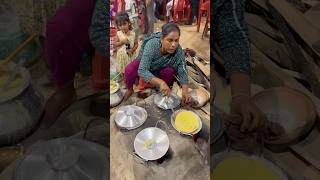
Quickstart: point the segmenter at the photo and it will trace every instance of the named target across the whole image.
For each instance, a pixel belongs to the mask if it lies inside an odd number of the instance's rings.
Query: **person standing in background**
[[[146,4],[146,14],[147,16],[145,17],[147,22],[146,31],[145,29],[145,34],[149,35],[153,33],[154,29],[154,27],[155,19],[156,19],[154,15],[155,14],[154,12],[154,8],[155,0],[145,0]]]
[[[189,25],[193,25],[192,24],[194,20],[194,17],[196,17],[196,19],[197,19],[199,11],[199,0],[190,0],[190,5],[191,11],[189,19],[187,23],[185,24]]]

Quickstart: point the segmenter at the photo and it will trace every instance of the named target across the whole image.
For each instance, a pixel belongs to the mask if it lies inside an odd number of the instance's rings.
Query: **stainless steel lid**
[[[164,96],[160,93],[156,94],[154,97],[154,103],[159,107],[163,109],[171,109],[176,108],[179,104],[180,106],[180,101],[181,101],[180,99],[175,93],[171,92],[168,96]]]
[[[139,127],[146,121],[147,117],[147,113],[145,109],[141,107],[133,105],[128,105],[124,106],[121,106],[116,113],[115,118],[115,122],[120,128],[124,128],[129,130],[134,129]]]
[[[150,127],[145,129],[144,129],[137,134],[134,141],[134,149],[136,154],[145,160],[149,161],[150,160],[155,160],[159,159],[164,156],[167,152],[169,148],[169,139],[166,133],[162,130],[158,128],[154,127]]]
[[[96,180],[105,180],[109,174],[107,172],[107,149],[101,145],[80,139],[68,138],[61,138],[39,143],[32,150],[32,151],[21,160],[16,169],[14,176],[14,180],[23,180],[27,179],[34,180],[51,180],[66,179],[89,180],[95,179]]]
[[[172,125],[175,129],[176,130],[180,133],[186,135],[190,135],[197,134],[202,128],[202,123],[201,119],[198,114],[193,111],[184,109],[182,109],[175,111],[171,116],[171,123]],[[175,125],[175,121],[177,114],[182,113],[180,112],[185,112],[183,111],[188,111],[194,113],[196,116],[199,123],[199,128],[194,131],[195,132],[188,133],[182,132],[178,129],[177,128]]]

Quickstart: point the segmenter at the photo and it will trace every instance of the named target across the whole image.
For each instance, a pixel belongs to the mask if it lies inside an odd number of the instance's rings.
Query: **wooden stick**
[[[3,65],[7,63],[13,59],[19,52],[31,42],[32,42],[32,40],[37,36],[35,33],[31,35],[21,44],[5,59],[1,62],[0,61],[0,65]]]

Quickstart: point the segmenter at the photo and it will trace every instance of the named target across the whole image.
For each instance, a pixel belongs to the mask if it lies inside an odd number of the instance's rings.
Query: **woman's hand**
[[[235,97],[232,99],[231,108],[231,113],[235,113],[241,115],[243,119],[240,130],[243,132],[248,130],[249,131],[255,130],[255,129],[263,126],[266,122],[267,118],[265,114],[261,111],[251,99],[251,97],[243,95],[238,95],[240,96]]]
[[[133,52],[132,49],[127,49],[127,54],[130,56],[132,56]]]
[[[183,90],[182,95],[182,106],[184,106],[192,102],[192,98],[190,94],[191,93],[185,92]]]
[[[169,95],[170,91],[170,89],[166,82],[164,81],[163,81],[159,84],[160,86],[160,92],[161,92],[163,96],[165,96]]]

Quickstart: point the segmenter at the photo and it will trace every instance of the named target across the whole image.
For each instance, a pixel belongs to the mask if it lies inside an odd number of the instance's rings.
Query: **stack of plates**
[[[138,106],[132,105],[127,105],[125,106],[121,106],[116,113],[115,118],[115,123],[116,123],[118,127],[130,130],[133,129],[135,129],[139,127],[146,121],[147,117],[147,113],[145,109]]]

